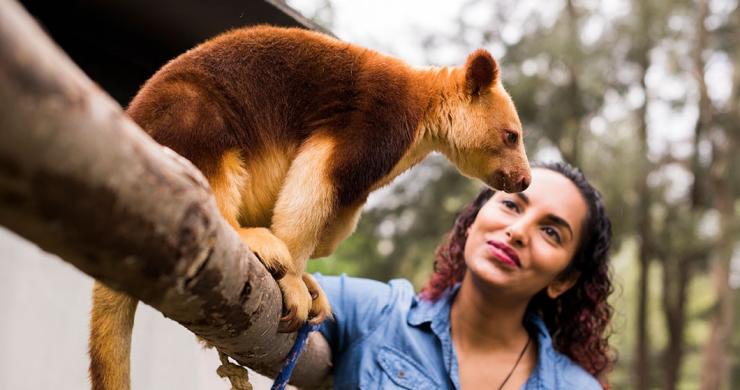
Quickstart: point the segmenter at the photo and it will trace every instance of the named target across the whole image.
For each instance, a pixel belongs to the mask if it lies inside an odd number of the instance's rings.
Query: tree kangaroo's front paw
[[[263,228],[241,228],[238,233],[241,239],[259,259],[276,280],[283,278],[292,266],[292,257],[285,243],[274,235],[269,229]]]
[[[309,323],[314,324],[319,324],[328,318],[332,318],[331,306],[325,294],[318,283],[313,276],[307,273],[303,273],[303,280],[307,287],[312,298],[312,303],[311,308],[309,311]]]
[[[293,273],[288,273],[283,278],[278,281],[283,297],[283,305],[285,316],[280,319],[279,331],[287,333],[296,331],[307,321],[312,304],[311,295],[306,285],[300,276]]]

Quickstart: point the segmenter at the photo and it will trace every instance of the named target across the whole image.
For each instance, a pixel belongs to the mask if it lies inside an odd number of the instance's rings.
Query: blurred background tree
[[[613,269],[618,288],[611,300],[616,309],[612,341],[618,353],[618,363],[609,377],[614,389],[740,389],[740,337],[736,296],[740,285],[740,160],[738,156],[740,137],[740,8],[737,0],[626,0],[622,1],[568,0],[547,2],[470,0],[459,3],[453,29],[417,29],[417,41],[425,64],[446,65],[460,63],[465,54],[478,46],[488,48],[501,63],[503,82],[516,103],[525,128],[527,150],[531,160],[565,160],[580,167],[604,195],[615,229]],[[481,185],[459,175],[441,156],[436,156],[398,179],[390,188],[372,197],[356,232],[331,258],[312,262],[310,269],[328,274],[344,273],[384,280],[404,276],[420,287],[431,272],[434,249],[452,225],[457,210],[476,194]],[[339,0],[289,2],[309,16],[316,13],[322,23],[337,23]],[[397,48],[380,46],[370,38],[349,40],[404,57]],[[332,28],[343,39],[341,29]],[[373,30],[361,32],[372,37]]]

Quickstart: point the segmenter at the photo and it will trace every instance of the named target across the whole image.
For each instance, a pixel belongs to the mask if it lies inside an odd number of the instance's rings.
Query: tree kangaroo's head
[[[508,192],[519,192],[527,188],[531,180],[530,168],[524,148],[522,126],[512,100],[501,84],[498,65],[491,55],[484,49],[478,49],[469,55],[466,64],[454,76],[453,91],[445,100],[439,114],[447,116],[440,122],[445,123],[443,142],[440,149],[463,174],[479,179],[491,187]]]

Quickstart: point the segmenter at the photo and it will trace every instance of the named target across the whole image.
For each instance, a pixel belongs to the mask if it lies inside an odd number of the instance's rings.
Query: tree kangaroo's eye
[[[505,141],[507,145],[512,146],[516,145],[518,141],[518,134],[514,132],[509,130],[505,130]]]

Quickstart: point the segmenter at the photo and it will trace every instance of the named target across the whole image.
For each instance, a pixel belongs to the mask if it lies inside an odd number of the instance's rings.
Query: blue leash
[[[289,381],[293,370],[303,349],[307,343],[309,333],[318,329],[320,325],[312,325],[306,322],[299,330],[293,346],[289,352],[281,370],[277,376],[270,390],[284,390]]]

